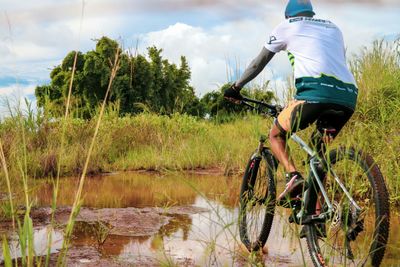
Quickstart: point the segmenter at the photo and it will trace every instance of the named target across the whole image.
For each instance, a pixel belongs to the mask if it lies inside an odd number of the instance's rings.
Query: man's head
[[[287,5],[285,13],[285,17],[287,18],[299,16],[309,16],[311,17],[315,15],[311,2],[308,0],[289,0],[288,4]]]

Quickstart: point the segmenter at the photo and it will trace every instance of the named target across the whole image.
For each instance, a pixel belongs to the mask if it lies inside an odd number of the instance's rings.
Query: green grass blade
[[[2,248],[3,252],[4,261],[5,267],[12,267],[12,260],[10,251],[7,240],[5,236],[3,236]]]

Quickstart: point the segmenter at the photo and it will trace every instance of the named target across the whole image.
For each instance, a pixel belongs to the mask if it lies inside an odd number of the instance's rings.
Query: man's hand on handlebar
[[[224,94],[224,98],[231,102],[235,103],[236,104],[241,104],[243,97],[240,93],[240,88],[236,87],[234,82],[231,87],[226,90],[225,90]]]

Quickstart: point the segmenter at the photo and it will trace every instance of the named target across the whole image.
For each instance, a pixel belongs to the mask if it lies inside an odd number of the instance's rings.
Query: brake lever
[[[273,115],[274,117],[278,117],[281,112],[282,112],[283,109],[284,108],[278,105],[276,105],[274,110],[272,110],[274,111],[270,110],[274,113],[270,115]]]
[[[269,109],[269,111],[267,112],[271,117],[275,117],[275,118],[279,115],[281,111],[279,106],[277,106],[273,109]]]
[[[251,109],[252,110],[256,109],[255,108],[255,107],[243,101],[241,101],[241,104]]]

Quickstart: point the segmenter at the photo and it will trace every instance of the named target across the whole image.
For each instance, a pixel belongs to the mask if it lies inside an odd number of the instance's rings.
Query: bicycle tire
[[[272,154],[267,148],[264,148],[261,157],[252,156],[248,162],[243,177],[240,194],[239,219],[239,225],[240,239],[249,251],[257,251],[263,248],[268,238],[272,226],[275,210],[276,193],[275,176],[276,167],[277,163]],[[264,213],[266,214],[256,215],[256,219],[252,218],[250,219],[254,211],[266,212]],[[252,226],[256,226],[255,234],[250,228]],[[262,220],[257,227],[255,224],[258,224],[258,219]]]
[[[343,160],[347,159],[352,161],[358,165],[368,179],[370,188],[366,192],[370,191],[371,198],[370,201],[363,199],[367,206],[375,205],[375,211],[371,214],[374,222],[370,223],[373,234],[370,241],[366,241],[366,250],[359,250],[366,252],[363,258],[355,259],[353,255],[348,261],[361,261],[353,265],[360,266],[370,265],[373,266],[381,266],[389,236],[390,218],[389,195],[383,176],[379,168],[375,163],[372,157],[363,153],[361,150],[356,150],[352,148],[341,148],[332,150],[329,154],[330,163],[333,169],[339,163]],[[327,237],[322,238],[317,235],[317,224],[310,224],[306,226],[306,239],[310,255],[315,266],[327,266],[327,262],[332,261],[332,254],[330,259],[325,256],[319,243],[330,242],[337,242],[335,241],[329,241]],[[347,249],[350,243],[346,244],[346,250],[340,257],[347,258],[354,253]],[[351,266],[352,264],[346,264],[347,259],[344,260],[346,266]],[[346,221],[348,220],[351,215],[347,215]],[[346,209],[342,207],[341,213]],[[346,214],[351,214],[348,210]],[[358,242],[362,243],[361,238]]]

